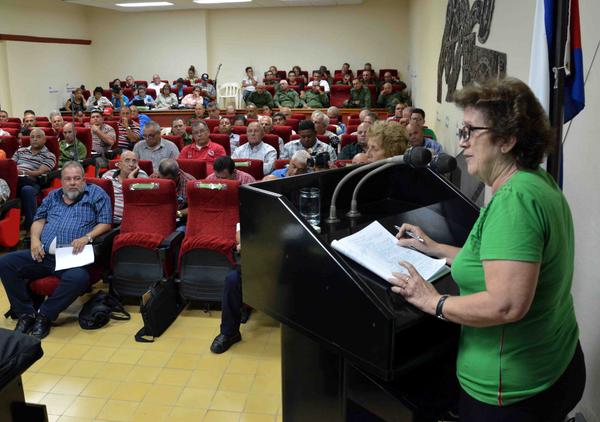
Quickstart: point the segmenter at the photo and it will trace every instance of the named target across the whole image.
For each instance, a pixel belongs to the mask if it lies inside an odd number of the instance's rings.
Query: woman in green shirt
[[[425,282],[410,264],[403,263],[409,274],[394,273],[392,290],[423,311],[462,325],[457,362],[457,375],[461,388],[460,421],[561,422],[581,398],[585,384],[585,368],[571,293],[574,259],[574,239],[572,218],[566,199],[554,181],[539,165],[551,144],[552,132],[545,112],[527,85],[517,79],[507,78],[465,88],[455,94],[455,103],[464,110],[464,125],[458,132],[469,174],[479,177],[492,190],[493,196],[478,218],[462,248],[437,243],[418,227],[406,224],[401,227],[397,236],[401,245],[412,247],[432,256],[443,257],[452,265],[452,274],[461,291],[459,296],[440,295],[432,284]]]

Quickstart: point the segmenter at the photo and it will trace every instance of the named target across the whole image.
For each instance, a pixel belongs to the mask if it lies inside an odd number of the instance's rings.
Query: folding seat
[[[279,159],[275,161],[274,168],[276,170],[285,168],[289,163],[290,160],[288,159]]]
[[[281,80],[286,78],[287,76],[286,71],[282,70],[278,70],[276,76],[277,78]]]
[[[348,134],[352,134],[357,131],[358,127],[358,125],[347,125],[346,129],[346,133]]]
[[[131,88],[125,88],[123,89],[123,93],[130,101],[133,99],[134,95],[134,90]]]
[[[263,137],[263,142],[275,148],[276,152],[277,152],[277,156],[279,156],[279,147],[278,136],[274,134],[264,134]],[[244,135],[240,135],[239,146],[240,146],[248,142],[247,137],[247,135],[243,134]]]
[[[50,122],[46,120],[37,120],[34,125],[36,127],[43,128],[45,127],[50,128],[52,127]]]
[[[357,126],[361,124],[360,118],[354,118],[352,117],[348,119],[348,125],[352,125],[352,126],[356,125]]]
[[[9,117],[8,120],[8,122],[15,122],[20,124],[21,123],[21,119],[17,117]]]
[[[154,171],[153,172],[153,168],[152,161],[148,160],[139,160],[137,165],[141,168],[140,169],[147,173],[148,176],[152,175]],[[117,168],[116,163],[117,163],[121,160],[115,159],[109,161],[109,170],[115,169]]]
[[[16,122],[12,122],[8,121],[10,122],[4,122],[0,123],[0,128],[15,128],[19,129],[21,127],[21,123]]]
[[[292,134],[292,127],[290,126],[273,126],[273,133],[278,136],[282,138],[284,142],[285,143],[289,142],[291,134]]]
[[[343,81],[343,76],[340,74],[336,74],[335,76],[334,74],[333,80],[333,84],[335,84],[339,81]]]
[[[330,89],[330,103],[332,106],[341,107],[343,106],[344,102],[350,98],[350,91],[351,87],[346,85],[332,85]]]
[[[212,132],[214,127],[218,126],[219,124],[219,119],[205,119],[204,121],[207,125],[209,129],[209,132]]]
[[[91,96],[91,92],[87,89],[82,91],[82,94],[85,100],[87,101],[90,96]]]
[[[177,163],[178,163],[181,170],[191,175],[198,180],[205,179],[207,176],[207,171],[206,162],[202,160],[190,159],[177,159]]]
[[[349,114],[348,117],[350,119],[359,119],[359,113],[351,113],[353,114]]]
[[[183,147],[184,147],[184,142],[182,137],[181,136],[171,135],[162,135],[161,137],[174,143],[177,147],[180,152]]]
[[[123,182],[124,210],[119,233],[115,238],[112,250],[111,274],[109,278],[111,290],[121,296],[132,297],[139,297],[145,293],[151,284],[157,281],[172,282],[176,259],[183,236],[182,232],[175,231],[176,225],[177,197],[175,184],[172,180],[162,179],[128,179]]]
[[[193,93],[193,91],[194,87],[188,86],[184,88],[183,91],[184,96],[189,94]]]
[[[392,75],[392,76],[397,78],[398,76],[398,70],[396,69],[380,69],[379,72],[379,79],[383,81],[384,75],[386,72],[390,72]]]
[[[94,239],[93,245],[95,260],[89,269],[90,280],[89,281],[90,286],[107,277],[110,260],[110,252],[112,248],[112,243],[118,231],[112,230]],[[48,296],[52,294],[60,282],[59,278],[55,276],[49,276],[31,281],[28,286],[31,292],[40,296]],[[110,180],[94,178],[86,178],[87,184],[94,184],[100,186],[108,195],[111,201],[112,206],[114,207],[114,197],[113,186]]]
[[[161,80],[161,82],[165,82],[163,83],[167,84],[170,82],[168,80]]]
[[[143,85],[147,87],[148,86],[148,82],[145,80],[135,80],[134,83],[136,86]]]
[[[156,98],[157,95],[156,90],[148,88],[147,91],[147,95],[150,95],[153,99],[157,99]]]
[[[103,96],[110,100],[112,99],[112,89],[103,89]]]
[[[6,153],[6,157],[10,159],[13,155],[15,151],[19,148],[18,139],[14,136],[0,136],[0,148]]]
[[[287,126],[290,126],[292,129],[293,130],[297,132],[298,131],[299,121],[298,119],[294,118],[290,118],[286,119],[286,121]]]
[[[398,84],[393,84],[392,87],[392,92],[398,92],[403,91],[407,87],[405,83],[403,82],[402,82]]]
[[[249,159],[240,158],[238,159],[234,159],[235,165],[236,168],[247,173],[251,175],[258,181],[262,180],[264,176],[263,167],[263,160]]]
[[[377,92],[377,86],[374,84],[366,84],[367,88],[370,90],[371,94],[371,103],[376,105],[378,93]]]
[[[20,130],[19,128],[3,128],[4,131],[9,133],[10,135],[8,136],[14,136],[16,137]]]
[[[0,178],[6,181],[10,189],[10,196],[6,202],[0,206],[0,246],[6,248],[12,248],[16,246],[19,241],[21,212],[20,207],[20,201],[16,198],[17,188],[18,174],[16,162],[10,159],[0,160]]]
[[[275,86],[273,85],[266,85],[265,87],[266,91],[270,92],[273,97],[275,94]]]
[[[341,147],[342,149],[346,146],[350,144],[354,143],[357,141],[357,137],[356,135],[344,134],[341,138]]]
[[[199,181],[189,181],[187,185],[188,205],[188,220],[185,237],[182,244],[179,262],[179,283],[181,295],[188,300],[221,302],[223,287],[226,275],[236,266],[236,262],[233,251],[236,245],[236,225],[239,221],[239,199],[238,194],[239,182],[231,180],[220,180],[214,181],[203,180]]]
[[[45,121],[49,122],[49,118],[46,116],[36,116],[35,118],[36,122]]]
[[[232,132],[235,134],[241,135],[246,133],[247,127],[245,126],[232,126]]]
[[[339,121],[339,119],[337,118],[330,118],[330,124],[333,125],[338,125]]]
[[[38,128],[40,129],[44,132],[45,136],[55,136],[55,133],[53,128],[51,127],[42,127]]]
[[[73,116],[68,115],[64,115],[62,116],[64,121],[67,122],[73,122]]]
[[[300,121],[301,120],[305,120],[307,117],[307,115],[303,113],[292,113],[291,117],[292,119],[296,119]]]
[[[209,136],[210,141],[217,143],[220,145],[225,149],[226,155],[231,155],[231,148],[229,135],[225,134],[217,133],[210,133]],[[240,136],[244,136],[246,135],[242,135]]]
[[[221,116],[225,117],[223,118],[227,118],[231,121],[229,122],[232,122],[236,115],[234,114],[225,114]]]
[[[326,129],[326,130],[331,132],[335,134],[337,129],[335,125],[333,124],[329,124]]]

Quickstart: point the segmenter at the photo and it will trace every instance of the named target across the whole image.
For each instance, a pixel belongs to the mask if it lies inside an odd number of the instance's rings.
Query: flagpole
[[[554,130],[553,152],[548,156],[547,163],[547,170],[560,185],[562,185],[561,169],[562,161],[562,141],[564,114],[564,109],[563,105],[564,101],[565,57],[565,46],[567,38],[570,0],[556,0],[554,17],[555,23],[554,27],[556,31],[554,35],[554,53],[551,64],[552,76],[551,81],[550,112],[550,122]]]

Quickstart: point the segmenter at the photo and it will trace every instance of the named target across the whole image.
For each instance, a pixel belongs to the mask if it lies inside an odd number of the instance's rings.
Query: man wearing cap
[[[216,100],[216,90],[214,86],[209,82],[209,76],[206,72],[201,75],[201,82],[198,86],[203,90],[202,95],[205,100],[205,105],[209,105],[207,104]]]

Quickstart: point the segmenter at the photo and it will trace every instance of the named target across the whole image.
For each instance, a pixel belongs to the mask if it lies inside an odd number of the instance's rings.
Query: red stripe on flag
[[[580,31],[580,20],[579,7],[578,0],[571,0],[570,25],[571,49],[578,49],[582,48],[581,38]]]

